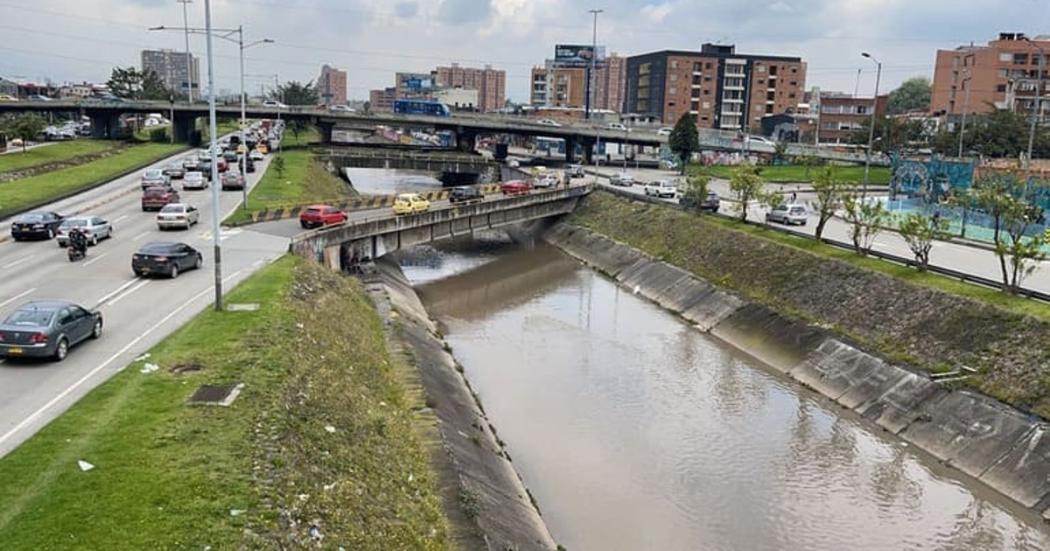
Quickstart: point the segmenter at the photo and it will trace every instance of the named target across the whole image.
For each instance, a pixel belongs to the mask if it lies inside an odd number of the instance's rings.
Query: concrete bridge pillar
[[[565,162],[570,164],[575,163],[576,153],[577,141],[575,137],[566,137],[565,140]]]
[[[585,164],[590,165],[594,164],[594,157],[595,141],[592,139],[583,139],[583,149]]]
[[[194,134],[196,127],[196,117],[190,114],[176,113],[173,122],[173,129],[175,140],[181,143],[192,143],[194,138]]]
[[[465,153],[471,153],[475,151],[477,134],[476,132],[461,129],[456,133],[457,147],[458,150]]]
[[[98,139],[115,139],[120,137],[120,120],[119,113],[111,112],[99,112],[91,115],[92,137]]]
[[[331,122],[317,121],[316,125],[319,131],[321,144],[328,145],[332,143],[332,136],[335,123]]]

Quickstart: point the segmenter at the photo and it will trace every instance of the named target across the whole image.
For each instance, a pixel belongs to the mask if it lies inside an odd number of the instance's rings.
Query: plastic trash
[[[78,460],[78,466],[82,472],[88,472],[96,467],[92,464],[83,460]]]

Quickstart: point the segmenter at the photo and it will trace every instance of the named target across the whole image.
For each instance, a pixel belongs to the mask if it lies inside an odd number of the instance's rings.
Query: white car
[[[804,205],[798,204],[785,204],[777,207],[766,213],[765,218],[766,222],[778,222],[787,225],[806,225],[808,218],[808,211]]]
[[[560,184],[560,183],[556,175],[552,174],[545,174],[534,179],[533,183],[533,187],[538,188],[550,188],[555,187]]]
[[[157,215],[157,222],[159,230],[164,230],[172,228],[179,228],[188,229],[193,225],[199,223],[199,213],[196,207],[183,203],[169,203],[163,207]]]
[[[613,130],[626,132],[630,130],[623,124],[621,123],[610,123],[605,127],[609,130]]]
[[[668,136],[672,133],[673,129],[674,128],[668,127],[663,127],[657,130],[657,134],[663,136]]]
[[[336,104],[338,105],[333,105],[329,106],[329,110],[335,112],[354,112],[354,110],[347,105]]]
[[[252,161],[262,161],[265,157],[263,153],[257,149],[253,149],[249,154],[249,156]]]
[[[660,198],[675,198],[678,192],[677,187],[673,181],[669,180],[659,180],[645,184],[644,189],[644,194],[647,196],[654,196]]]
[[[536,121],[539,125],[555,127],[560,127],[561,124],[551,119],[540,119]]]
[[[100,240],[112,237],[113,228],[111,224],[103,218],[96,216],[78,216],[65,219],[58,228],[56,233],[57,243],[61,248],[67,246],[69,232],[75,227],[85,234],[87,240],[90,245],[96,245]]]
[[[611,185],[618,186],[629,187],[633,185],[634,181],[633,177],[629,174],[625,172],[612,175],[609,179]]]
[[[776,147],[776,142],[766,137],[762,136],[755,136],[751,135],[753,136],[748,136],[749,141],[752,143],[767,145],[771,147]]]
[[[209,187],[208,181],[204,176],[202,172],[196,171],[188,171],[183,178],[183,190],[203,190]]]
[[[263,102],[263,106],[266,107],[281,109],[286,109],[288,106],[280,102],[273,100],[267,100]]]

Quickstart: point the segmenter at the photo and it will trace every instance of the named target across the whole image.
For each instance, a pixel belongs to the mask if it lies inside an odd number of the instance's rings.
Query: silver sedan
[[[59,247],[64,247],[68,245],[69,237],[69,232],[75,227],[85,234],[87,240],[90,245],[97,245],[100,240],[112,237],[113,231],[112,224],[106,220],[98,216],[77,216],[65,219],[59,227],[56,233],[57,240]]]

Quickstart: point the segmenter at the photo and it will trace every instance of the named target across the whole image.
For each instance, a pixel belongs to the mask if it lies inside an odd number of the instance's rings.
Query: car
[[[776,142],[764,136],[749,135],[746,139],[752,143],[767,145],[771,147],[776,147]]]
[[[269,153],[269,148],[267,144],[265,143],[257,143],[255,151],[256,151],[264,155]]]
[[[684,195],[679,198],[679,204],[686,208],[694,208],[702,211],[704,210],[708,210],[712,212],[717,212],[720,207],[720,199],[717,193],[713,191],[709,191],[704,199],[697,204],[693,199],[687,195]]]
[[[256,170],[255,166],[255,162],[249,158],[246,157],[244,163],[244,173],[254,173]]]
[[[288,106],[279,101],[271,100],[267,100],[263,102],[263,106],[266,107],[281,109],[286,109]]]
[[[184,171],[195,171],[199,170],[199,166],[201,162],[197,158],[190,156],[183,159],[182,164]]]
[[[560,127],[561,124],[551,119],[540,119],[535,122],[542,126]]]
[[[624,124],[620,123],[613,122],[606,125],[606,130],[615,130],[625,132],[630,131]]]
[[[209,184],[203,173],[198,171],[187,172],[183,180],[183,190],[203,190],[208,188]]]
[[[581,178],[585,176],[585,171],[583,166],[578,164],[569,164],[566,171],[570,178]]]
[[[668,127],[662,127],[657,130],[657,135],[664,136],[668,136],[672,133],[673,129],[674,128]]]
[[[144,190],[150,187],[159,186],[170,186],[171,178],[161,169],[150,169],[143,172],[141,179],[141,187]]]
[[[549,173],[534,178],[533,183],[533,187],[538,188],[551,188],[560,185],[560,181],[556,175]]]
[[[101,312],[89,310],[79,305],[64,301],[34,301],[22,305],[0,322],[0,357],[9,358],[51,358],[57,361],[63,361],[71,348],[86,340],[100,338],[102,334],[103,320]]]
[[[462,203],[470,203],[483,201],[484,196],[478,188],[470,186],[457,186],[452,189],[449,194],[449,202],[453,204]]]
[[[177,191],[169,186],[158,186],[148,188],[144,191],[141,200],[141,207],[143,211],[159,210],[169,203],[176,203],[180,201],[180,197]]]
[[[151,242],[142,246],[132,257],[132,269],[134,274],[140,277],[158,274],[165,275],[173,279],[177,277],[182,271],[200,268],[203,264],[203,258],[201,253],[192,247],[184,243],[174,242]]]
[[[222,176],[221,183],[221,188],[223,191],[234,190],[243,190],[245,187],[245,180],[244,176],[235,172],[228,172]]]
[[[27,99],[30,101],[53,101],[53,99],[45,95],[39,94],[30,95]]]
[[[29,238],[36,238],[51,239],[56,235],[58,228],[64,220],[63,216],[53,212],[47,211],[37,211],[20,215],[15,217],[11,225],[11,232],[12,238],[16,241]]]
[[[98,216],[77,216],[67,218],[60,224],[56,233],[58,246],[63,247],[67,246],[69,232],[76,228],[83,232],[87,240],[90,245],[97,245],[100,240],[112,237],[113,229],[111,224],[106,220]]]
[[[428,211],[430,207],[429,201],[417,193],[402,193],[397,195],[393,204],[392,210],[395,215],[413,214]]]
[[[183,203],[169,203],[160,210],[157,215],[157,222],[159,230],[164,230],[174,228],[190,229],[192,225],[199,223],[199,212],[197,208],[191,205]]]
[[[235,149],[238,155],[242,155],[248,152],[248,149],[246,145],[242,143],[238,143]]]
[[[610,184],[616,186],[629,187],[633,185],[634,181],[633,176],[625,172],[621,172],[613,175],[609,177]]]
[[[18,98],[8,94],[0,94],[0,102],[17,102]]]
[[[531,191],[532,186],[528,181],[522,180],[510,180],[512,181],[503,182],[500,186],[500,191],[505,195],[516,195],[527,194]]]
[[[211,158],[210,152],[207,149],[197,152],[197,158],[200,163],[209,163]]]
[[[354,112],[354,110],[347,105],[335,104],[337,105],[332,105],[328,107],[329,110],[335,112]]]
[[[183,179],[185,175],[186,171],[182,164],[178,163],[172,163],[163,169],[163,173],[171,179]]]
[[[766,213],[765,218],[766,222],[778,222],[787,225],[805,225],[808,220],[808,212],[805,206],[800,204],[784,204],[778,206]]]
[[[300,213],[299,220],[302,228],[307,229],[319,227],[327,225],[342,224],[348,219],[348,215],[344,212],[333,206],[322,204],[309,206]]]
[[[249,154],[249,159],[256,161],[260,161],[264,160],[265,156],[264,152],[259,149],[253,149]]]
[[[224,158],[220,157],[216,159],[216,164],[219,174],[226,172],[228,169],[228,164]]]
[[[223,153],[222,157],[226,162],[228,164],[236,164],[239,158],[238,154],[234,151],[227,151]]]
[[[678,192],[676,184],[670,180],[659,180],[645,184],[644,188],[644,194],[647,196],[654,196],[660,198],[675,198]]]

